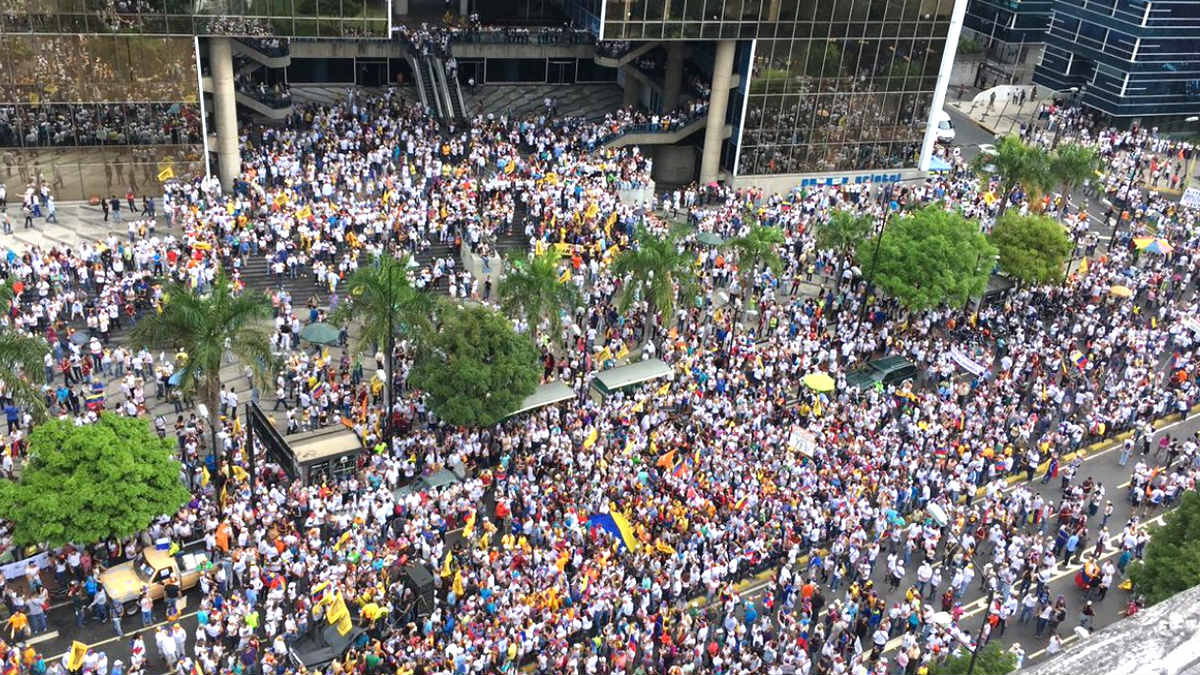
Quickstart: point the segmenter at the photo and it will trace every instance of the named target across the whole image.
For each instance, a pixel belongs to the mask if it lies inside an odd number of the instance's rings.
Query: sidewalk
[[[112,217],[106,222],[101,208],[82,201],[75,201],[57,204],[56,223],[48,223],[44,215],[33,219],[33,227],[26,230],[20,205],[10,201],[6,212],[12,221],[12,234],[0,234],[0,249],[12,249],[18,253],[35,246],[45,250],[55,246],[76,248],[85,242],[95,242],[113,234],[122,240],[127,240],[129,220],[145,220],[140,216],[131,214],[123,209],[120,223]],[[158,233],[164,232],[165,224],[160,211],[156,220]]]
[[[1039,104],[1048,99],[1033,101],[1027,100],[1024,104],[1018,105],[1010,101],[1002,104],[998,95],[996,103],[990,106],[984,93],[984,101],[968,99],[948,102],[947,106],[963,114],[988,131],[999,136],[1020,133],[1022,124],[1028,124],[1033,121]]]

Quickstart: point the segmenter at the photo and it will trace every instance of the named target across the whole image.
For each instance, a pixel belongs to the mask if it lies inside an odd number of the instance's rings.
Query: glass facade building
[[[1200,50],[1196,47],[1200,32],[1200,3],[1193,0],[1055,0],[1044,54],[1034,73],[1035,83],[1060,91],[1078,88],[1076,95],[1081,103],[1117,118],[1150,117],[1175,117],[1200,114]]]
[[[0,0],[0,32],[65,34],[110,33],[193,36],[202,35],[301,37],[368,37],[387,38],[389,27],[389,0]]]
[[[722,154],[722,168],[738,175],[804,173],[915,167],[929,115],[954,2],[949,0],[607,0],[603,8],[603,40],[737,40],[748,67],[738,72],[742,79],[731,98],[726,119],[735,129]],[[584,2],[577,13],[587,17]]]

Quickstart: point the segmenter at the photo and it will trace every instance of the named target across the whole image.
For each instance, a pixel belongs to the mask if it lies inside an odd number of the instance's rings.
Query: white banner
[[[960,367],[973,375],[973,376],[978,377],[987,370],[987,367],[975,361],[965,353],[957,348],[953,348],[950,352],[950,358]]]
[[[26,567],[31,560],[38,568],[44,568],[50,565],[50,556],[49,552],[41,552],[35,556],[11,563],[3,565],[0,569],[5,580],[14,579],[25,576]]]
[[[1180,199],[1180,204],[1187,207],[1196,208],[1200,208],[1200,187],[1187,187]]]

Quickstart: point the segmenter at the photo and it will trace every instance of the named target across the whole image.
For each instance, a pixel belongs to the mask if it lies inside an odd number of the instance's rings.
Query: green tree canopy
[[[1162,526],[1152,529],[1150,541],[1146,547],[1144,559],[1133,563],[1129,569],[1129,574],[1135,585],[1135,590],[1145,596],[1149,604],[1155,604],[1179,592],[1200,584],[1200,493],[1188,491],[1183,494],[1178,508],[1165,513]]]
[[[83,426],[53,419],[35,427],[29,438],[31,456],[18,481],[0,481],[0,511],[14,523],[14,538],[17,544],[59,546],[70,543],[85,545],[113,537],[125,537],[141,531],[160,515],[173,515],[190,497],[181,480],[181,466],[173,457],[172,443],[154,434],[145,419],[127,418],[104,412],[95,424]]]
[[[143,316],[133,328],[131,335],[134,344],[140,346],[181,349],[187,354],[187,361],[180,373],[180,388],[185,391],[195,391],[206,405],[212,417],[219,409],[221,382],[220,370],[227,352],[231,352],[244,364],[249,366],[260,386],[269,387],[277,361],[271,351],[268,328],[263,322],[271,317],[271,303],[264,294],[248,291],[237,293],[228,277],[221,273],[206,290],[194,288],[177,283],[170,284],[165,290],[162,311]],[[210,421],[209,428],[212,435],[212,453],[217,451],[216,433],[219,425]]]
[[[1098,153],[1094,148],[1075,143],[1067,143],[1059,146],[1050,157],[1050,162],[1048,170],[1051,179],[1059,184],[1065,197],[1071,191],[1080,187],[1094,176],[1094,172],[1100,160]]]
[[[1004,213],[1008,206],[1008,196],[1019,183],[1030,194],[1055,186],[1055,178],[1050,169],[1050,159],[1046,152],[1038,146],[1026,144],[1016,136],[1006,136],[996,144],[994,153],[980,153],[973,161],[973,166],[976,172],[986,177],[994,175],[999,178],[1002,192],[1000,214]]]
[[[927,309],[946,302],[961,304],[985,290],[996,250],[980,232],[977,222],[965,218],[957,211],[947,211],[941,203],[935,203],[904,215],[893,215],[882,236],[877,264],[872,274],[871,261],[874,253],[860,250],[857,254],[859,264],[878,286],[910,310]]]
[[[1005,649],[997,642],[990,642],[979,651],[973,672],[979,675],[1006,675],[1016,669],[1016,655]],[[929,671],[930,675],[961,675],[968,672],[972,653],[966,651],[958,655],[949,657],[943,660],[934,662]]]
[[[816,239],[818,247],[837,251],[844,256],[850,256],[861,243],[870,239],[874,225],[874,220],[870,215],[859,213],[846,209],[836,209],[826,221],[817,224]],[[842,264],[840,263],[836,272],[835,287],[840,288],[842,273]]]
[[[779,251],[785,240],[780,228],[754,224],[750,227],[746,234],[726,241],[723,246],[737,253],[739,270],[743,289],[743,297],[747,297],[751,285],[750,281],[753,274],[760,266],[765,266],[777,274],[782,270],[783,264]]]
[[[535,333],[543,319],[547,321],[551,334],[560,336],[562,329],[562,311],[570,311],[580,303],[580,294],[575,284],[559,282],[561,253],[551,249],[539,255],[507,261],[506,272],[497,289],[502,310],[511,317],[520,316],[529,324],[531,334]]]
[[[445,303],[439,312],[437,328],[419,354],[410,377],[410,383],[427,394],[429,406],[441,420],[454,425],[488,426],[494,424],[514,411],[539,385],[541,373],[539,355],[530,337],[517,333],[509,320],[497,312],[481,306],[459,306]]]
[[[34,418],[40,420],[44,418],[46,410],[45,400],[42,395],[41,386],[44,382],[43,358],[50,348],[46,340],[41,337],[9,328],[0,330],[0,382],[11,395],[16,403],[29,409]],[[0,310],[7,310],[11,305],[14,295],[12,281],[0,285]]]
[[[1007,213],[1000,217],[990,236],[990,242],[997,247],[1001,269],[1024,284],[1042,284],[1056,282],[1062,279],[1065,264],[1074,247],[1061,225],[1051,218],[1037,214],[1023,215],[1015,213]]]
[[[655,236],[643,227],[638,229],[635,246],[622,252],[613,263],[613,273],[626,281],[617,302],[621,312],[627,311],[636,298],[649,302],[649,309],[645,321],[644,340],[650,340],[653,314],[660,313],[667,322],[673,313],[677,292],[689,298],[695,294],[694,257],[680,246],[679,242],[683,231],[679,228],[673,229],[664,236]]]
[[[430,295],[415,288],[407,277],[411,258],[406,254],[399,256],[385,254],[376,257],[371,264],[360,267],[348,278],[344,286],[346,290],[345,298],[334,311],[330,319],[336,325],[345,325],[354,320],[361,320],[361,330],[355,342],[355,348],[360,351],[382,347],[385,353],[384,366],[387,384],[384,388],[385,410],[392,410],[395,334],[403,331],[420,343],[427,339],[431,325],[429,319],[435,303]],[[385,415],[385,425],[390,425],[391,415]]]

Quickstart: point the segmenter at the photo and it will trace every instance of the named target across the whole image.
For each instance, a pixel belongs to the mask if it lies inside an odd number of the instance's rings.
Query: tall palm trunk
[[[217,428],[220,423],[219,418],[219,398],[220,382],[218,369],[215,374],[205,374],[205,400],[208,407],[208,421],[210,429],[211,446],[210,453],[214,458],[214,463],[219,477],[222,458],[220,454],[221,450],[218,446]],[[223,459],[227,462],[226,475],[221,482],[223,490],[233,480],[233,462],[232,451]],[[224,512],[224,505],[219,491],[216,496],[219,517],[223,518]]]

